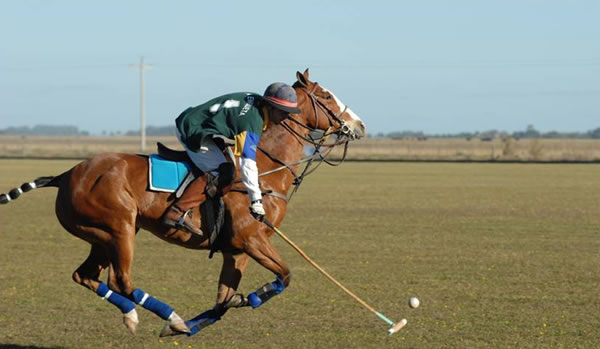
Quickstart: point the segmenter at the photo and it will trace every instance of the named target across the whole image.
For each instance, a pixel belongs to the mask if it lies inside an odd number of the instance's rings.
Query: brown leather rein
[[[319,109],[326,115],[330,126],[318,140],[311,136],[312,133],[318,130],[300,122],[294,118],[290,116],[280,124],[289,132],[302,144],[306,142],[314,146],[314,151],[312,155],[293,164],[288,164],[270,153],[260,146],[257,148],[274,162],[281,164],[283,166],[258,175],[263,176],[282,170],[288,169],[294,177],[294,188],[287,199],[288,202],[297,190],[305,177],[313,172],[324,162],[332,166],[338,166],[346,159],[348,144],[349,140],[355,138],[354,132],[340,117],[345,113],[348,108],[347,106],[337,115],[323,102],[314,93],[319,85],[316,82],[310,92],[307,86],[300,82],[301,86],[300,90],[307,94],[312,104],[315,117],[315,125],[319,125]],[[339,162],[335,163],[327,159],[334,146],[344,144],[344,150],[342,158]],[[284,121],[291,121],[303,128],[309,131],[307,137],[301,134]],[[297,175],[292,167],[303,163],[307,163],[300,175]],[[335,142],[328,144],[325,143],[330,135],[338,136]],[[319,161],[315,168],[310,169],[315,161]],[[326,152],[321,152],[322,147],[329,148]],[[281,194],[277,193],[276,197],[282,198]],[[336,123],[340,126],[333,129]]]

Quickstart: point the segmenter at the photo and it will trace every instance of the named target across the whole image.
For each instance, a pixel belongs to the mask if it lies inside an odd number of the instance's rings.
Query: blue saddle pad
[[[156,154],[151,154],[149,157],[149,186],[152,191],[173,192],[177,190],[187,175],[190,171],[190,165],[185,162],[177,162],[165,159]]]

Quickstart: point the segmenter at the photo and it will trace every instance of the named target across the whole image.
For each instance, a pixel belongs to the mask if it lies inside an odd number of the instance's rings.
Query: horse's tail
[[[22,194],[36,188],[47,187],[59,187],[59,180],[62,175],[58,176],[50,176],[40,177],[31,182],[24,183],[19,187],[13,189],[8,192],[8,194],[0,194],[0,204],[6,204],[11,201],[16,199]]]

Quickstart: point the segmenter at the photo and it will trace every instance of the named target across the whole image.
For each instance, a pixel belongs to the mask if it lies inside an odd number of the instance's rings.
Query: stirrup
[[[190,215],[193,209],[190,209],[184,212],[176,206],[172,206],[169,210],[172,208],[182,213],[178,221],[176,222],[172,220],[167,218],[163,219],[163,223],[169,226],[177,229],[184,230],[195,235],[204,236],[202,231],[199,227],[196,232],[196,230],[185,222],[186,217]]]
[[[178,222],[175,223],[175,227],[184,229],[188,229],[189,228],[187,224],[185,222],[185,218],[190,214],[191,210],[192,209],[189,209],[182,214]]]

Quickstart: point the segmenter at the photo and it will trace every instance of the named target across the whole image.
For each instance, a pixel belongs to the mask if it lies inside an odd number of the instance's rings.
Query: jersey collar
[[[269,121],[269,111],[267,107],[263,105],[262,110],[263,122],[263,126],[262,130],[264,131],[267,129]]]

